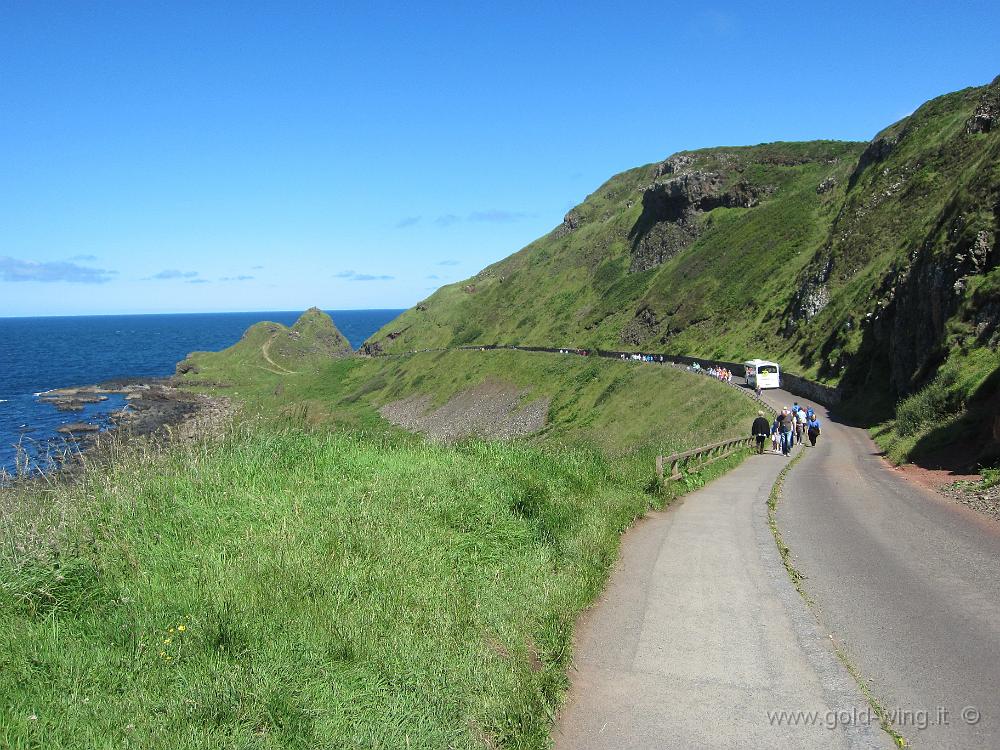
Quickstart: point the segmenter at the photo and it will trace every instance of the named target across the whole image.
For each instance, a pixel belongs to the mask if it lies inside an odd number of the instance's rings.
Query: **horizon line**
[[[169,312],[125,313],[89,313],[67,314],[19,315],[0,315],[0,320],[46,318],[110,317],[131,317],[181,315],[212,315],[272,313],[303,313],[310,308],[298,309],[268,309],[246,310]],[[324,312],[330,313],[337,312],[392,312],[409,310],[409,307],[399,308],[392,307],[378,308],[320,308]]]

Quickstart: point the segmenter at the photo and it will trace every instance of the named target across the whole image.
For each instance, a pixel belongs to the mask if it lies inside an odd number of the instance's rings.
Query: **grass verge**
[[[554,711],[564,690],[574,619],[598,594],[617,555],[620,534],[641,514],[736,464],[741,456],[732,456],[669,490],[652,492],[595,449],[473,441],[446,447],[383,432],[319,430],[260,421],[235,428],[223,438],[125,458],[106,472],[47,489],[51,505],[72,510],[42,546],[5,548],[0,561],[0,697],[0,745],[12,748],[132,747],[137,748],[488,747],[545,748]]]

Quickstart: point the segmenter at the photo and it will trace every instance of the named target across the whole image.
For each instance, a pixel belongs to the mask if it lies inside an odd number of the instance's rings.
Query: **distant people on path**
[[[820,421],[814,412],[813,414],[809,419],[807,423],[807,433],[811,446],[815,447],[817,439],[820,433]]]
[[[796,442],[801,444],[804,440],[806,431],[807,419],[805,410],[800,406],[797,411],[794,412],[795,424]]]
[[[770,430],[770,425],[768,421],[765,417],[763,411],[758,411],[758,415],[752,424],[751,433],[756,440],[757,450],[758,454],[763,454],[765,442]]]

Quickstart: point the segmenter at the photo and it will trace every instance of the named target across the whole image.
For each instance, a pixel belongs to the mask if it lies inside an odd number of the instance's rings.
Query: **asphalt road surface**
[[[892,740],[868,714],[868,705],[834,652],[829,640],[789,580],[768,525],[766,501],[777,474],[789,459],[771,454],[752,457],[730,473],[685,498],[677,508],[647,516],[625,535],[618,564],[603,596],[578,625],[569,695],[554,732],[556,748],[567,750],[742,748],[892,748]]]
[[[798,569],[806,578],[803,586],[814,603],[819,621],[850,658],[912,748],[1000,748],[1000,524],[902,478],[884,465],[873,442],[864,431],[831,421],[824,410],[818,409],[824,426],[817,447],[805,449],[805,457],[789,472],[776,521]],[[796,398],[779,391],[766,391],[765,398],[774,405],[790,404]]]

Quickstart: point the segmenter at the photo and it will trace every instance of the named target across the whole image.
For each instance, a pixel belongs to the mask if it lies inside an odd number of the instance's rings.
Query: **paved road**
[[[621,558],[603,597],[578,626],[570,695],[555,729],[556,748],[568,750],[598,749],[799,748],[851,748],[892,747],[891,739],[874,724],[779,726],[770,721],[768,711],[816,711],[822,720],[866,714],[867,705],[788,578],[767,525],[766,499],[776,476],[788,459],[774,455],[756,456],[667,512],[650,514],[624,537]]]
[[[790,547],[795,565],[807,578],[804,588],[816,604],[819,620],[840,643],[886,708],[913,712],[907,716],[897,713],[897,728],[917,748],[1000,748],[1000,524],[909,482],[884,466],[866,432],[825,420],[820,441],[789,474],[777,518],[785,543]],[[966,724],[960,712],[969,705],[981,714],[977,725]],[[790,403],[793,397],[779,392],[766,392],[772,404]],[[939,709],[948,711],[948,724],[927,725],[941,717]]]

